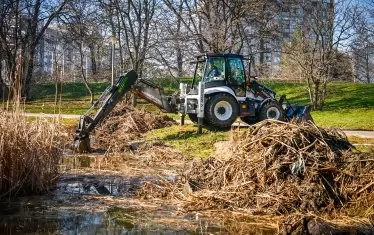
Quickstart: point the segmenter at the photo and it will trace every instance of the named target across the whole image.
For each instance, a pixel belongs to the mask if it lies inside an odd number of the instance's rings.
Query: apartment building
[[[318,20],[329,21],[330,17],[333,12],[334,4],[334,0],[280,0],[276,2],[278,11],[275,15],[274,20],[274,24],[276,25],[269,36],[257,39],[250,44],[257,46],[246,49],[250,54],[254,54],[254,61],[255,67],[259,68],[257,72],[263,75],[273,77],[278,75],[281,69],[282,45],[286,42],[292,39],[296,30],[302,30],[307,33],[312,40],[315,37],[308,26],[315,17],[318,17]]]

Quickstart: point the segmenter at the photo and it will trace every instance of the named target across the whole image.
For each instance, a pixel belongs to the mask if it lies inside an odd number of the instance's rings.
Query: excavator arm
[[[91,151],[89,135],[100,122],[110,113],[126,92],[131,91],[151,103],[155,105],[165,112],[172,113],[176,112],[177,109],[176,100],[173,96],[165,96],[162,89],[150,81],[144,80],[138,80],[138,75],[133,69],[120,77],[116,84],[108,86],[99,98],[85,114],[81,116],[76,131],[72,145],[73,150],[79,153]]]
[[[124,94],[131,89],[132,86],[136,83],[138,76],[135,71],[131,70],[121,76],[117,82],[113,85],[108,86],[99,98],[85,114],[81,116],[76,131],[72,146],[73,150],[74,150],[80,153],[83,152],[90,152],[90,142],[89,135],[92,130],[110,113]]]
[[[136,86],[132,89],[132,92],[140,97],[153,104],[166,113],[176,113],[177,111],[177,96],[165,96],[163,89],[156,84],[151,81],[142,79],[137,82]]]

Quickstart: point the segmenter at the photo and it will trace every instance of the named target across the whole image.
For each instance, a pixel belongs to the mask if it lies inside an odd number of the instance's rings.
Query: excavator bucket
[[[126,92],[131,90],[132,86],[136,83],[138,76],[135,71],[131,70],[121,76],[117,82],[113,85],[109,85],[99,98],[85,114],[81,116],[71,148],[78,153],[87,152],[91,152],[90,144],[89,135],[92,130],[110,113]],[[95,112],[93,111],[98,110]]]
[[[284,108],[284,116],[286,120],[291,121],[296,121],[296,123],[299,123],[305,121],[309,121],[313,122],[313,119],[310,113],[310,106],[306,105],[300,105],[290,104],[285,95],[282,95],[279,100],[279,102]]]

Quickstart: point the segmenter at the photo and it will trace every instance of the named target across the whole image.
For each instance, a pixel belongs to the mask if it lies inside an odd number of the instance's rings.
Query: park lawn
[[[208,157],[214,154],[216,150],[214,143],[221,141],[227,141],[229,138],[229,133],[231,132],[217,130],[203,129],[203,134],[196,134],[197,130],[197,126],[189,124],[183,126],[175,125],[168,127],[153,130],[147,133],[145,137],[146,141],[161,141],[166,144],[184,153],[190,157]]]
[[[374,130],[374,84],[361,84],[345,82],[333,82],[329,85],[327,101],[323,111],[313,111],[312,115],[317,125],[324,127],[333,127],[349,129]],[[32,100],[26,104],[24,111],[34,113],[51,113],[74,114],[84,114],[90,106],[89,101],[89,95],[83,83],[66,83],[62,85],[61,105],[55,106],[55,85],[51,83],[49,84],[34,84],[32,87]],[[285,94],[291,103],[300,104],[308,104],[308,95],[306,85],[302,83],[293,83],[281,81],[268,80],[262,82],[277,92],[277,95]],[[90,84],[96,100],[101,93],[110,84],[106,83],[94,83]],[[139,107],[151,111],[156,111],[158,108],[141,101]],[[178,118],[178,115],[170,114],[174,118]],[[169,90],[177,89],[174,85]]]
[[[89,101],[89,94],[86,88],[83,83],[77,82],[73,82],[69,83],[62,83],[62,91],[61,96],[62,100],[72,100],[77,101],[75,100],[85,101],[83,100]],[[54,83],[44,83],[42,84],[33,84],[31,88],[32,100],[40,102],[41,101],[55,101],[56,88]],[[93,83],[89,85],[96,98],[102,93],[109,84],[110,83],[103,82],[101,83]],[[59,90],[60,92],[60,87]]]
[[[333,82],[329,84],[327,97],[325,107],[323,111],[312,111],[312,117],[317,125],[323,127],[333,127],[347,129],[374,130],[374,84],[361,84],[345,82]],[[285,94],[291,103],[300,104],[309,104],[307,88],[305,84],[301,83],[294,83],[274,81],[264,81],[265,84],[276,91],[280,95]]]
[[[26,112],[33,113],[49,113],[53,114],[57,113],[66,114],[76,114],[78,115],[83,114],[91,107],[90,102],[90,97],[88,92],[83,83],[62,83],[62,93],[58,95],[56,101],[56,89],[54,83],[36,84],[31,85],[31,92],[32,96],[30,101],[25,104],[21,104],[21,106]],[[105,89],[109,83],[93,83],[89,85],[94,95],[96,100]],[[0,102],[0,107],[4,108],[7,106],[6,102]],[[11,109],[11,102],[10,107]]]
[[[68,114],[73,114],[80,115],[85,113],[91,106],[89,102],[89,98],[88,100],[65,100],[61,101],[61,105],[59,102],[56,106],[54,101],[46,100],[41,100],[28,102],[25,107],[25,112],[32,113],[37,113]]]

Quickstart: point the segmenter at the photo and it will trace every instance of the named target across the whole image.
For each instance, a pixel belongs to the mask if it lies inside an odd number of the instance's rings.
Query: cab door
[[[227,60],[227,82],[229,86],[233,89],[236,95],[236,96],[243,97],[246,95],[246,80],[244,67],[242,59],[237,57],[228,57]]]

